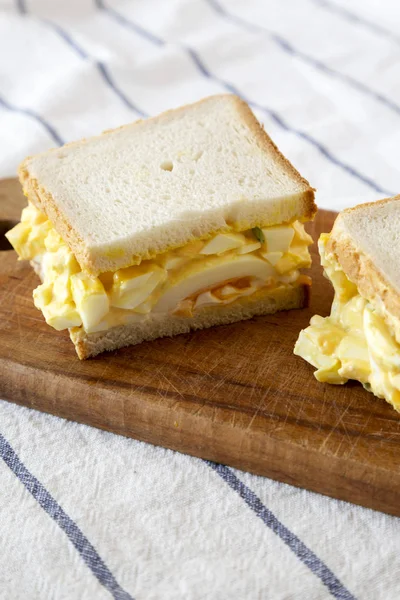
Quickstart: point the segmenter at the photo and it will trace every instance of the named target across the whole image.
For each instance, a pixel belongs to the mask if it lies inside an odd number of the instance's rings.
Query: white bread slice
[[[315,212],[314,191],[283,156],[259,124],[247,104],[234,95],[220,95],[128,125],[93,138],[69,144],[26,159],[20,166],[19,174],[24,191],[30,200],[47,215],[76,256],[83,270],[93,275],[126,267],[183,244],[231,228],[241,230],[259,225],[267,226],[295,219],[309,220]]]
[[[243,320],[249,319],[257,315],[263,315],[272,314],[278,311],[300,308],[306,305],[308,301],[308,285],[294,287],[288,286],[286,292],[275,299],[270,296],[270,291],[260,290],[248,298],[241,298],[230,304],[218,307],[205,307],[197,311],[194,317],[177,317],[167,314],[161,318],[154,318],[145,322],[115,327],[106,331],[88,334],[81,328],[70,329],[70,336],[79,358],[84,359],[95,356],[104,351],[110,351],[162,337],[166,337],[223,324],[228,324]]]
[[[372,303],[383,302],[386,310],[394,316],[400,318],[400,195],[395,197],[375,202],[363,204],[339,213],[327,243],[327,252],[333,252],[342,269],[351,281],[356,284],[360,293]]]

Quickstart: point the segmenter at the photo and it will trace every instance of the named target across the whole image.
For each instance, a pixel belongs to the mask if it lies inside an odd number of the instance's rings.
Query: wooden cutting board
[[[80,362],[67,333],[52,330],[32,304],[32,290],[39,282],[28,264],[17,261],[13,250],[0,252],[0,397],[39,410],[186,453],[226,464],[335,497],[400,516],[400,416],[385,402],[375,398],[356,383],[339,386],[318,383],[313,376],[313,368],[292,353],[299,330],[306,327],[312,314],[328,315],[332,298],[331,285],[323,278],[315,246],[313,247],[313,287],[310,307],[190,334],[143,344]],[[25,203],[16,180],[0,181],[0,221],[8,227],[19,218],[21,208]],[[335,214],[321,210],[310,230],[315,240],[321,232],[330,230]]]

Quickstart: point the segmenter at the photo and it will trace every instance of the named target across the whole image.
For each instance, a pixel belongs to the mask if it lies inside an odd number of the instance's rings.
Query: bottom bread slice
[[[168,314],[155,316],[146,320],[145,322],[119,326],[103,331],[89,334],[80,328],[70,329],[70,336],[80,360],[95,356],[104,351],[110,351],[162,337],[168,337],[194,330],[207,328],[218,325],[228,324],[251,318],[258,315],[272,314],[278,311],[303,307],[308,301],[308,286],[288,287],[276,297],[271,296],[271,292],[259,291],[250,297],[239,299],[231,304],[218,307],[205,307],[197,312],[193,317],[180,317]]]

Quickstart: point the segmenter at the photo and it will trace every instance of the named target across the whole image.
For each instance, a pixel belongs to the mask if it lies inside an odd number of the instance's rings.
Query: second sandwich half
[[[27,159],[20,167],[20,177],[28,202],[18,225],[6,235],[22,259],[30,260],[43,283],[34,290],[34,301],[49,325],[58,330],[68,329],[79,357],[83,358],[139,342],[248,318],[304,305],[309,278],[299,270],[310,265],[309,245],[312,241],[302,225],[315,214],[314,191],[282,155],[258,123],[248,106],[235,96],[216,96],[195,104]]]

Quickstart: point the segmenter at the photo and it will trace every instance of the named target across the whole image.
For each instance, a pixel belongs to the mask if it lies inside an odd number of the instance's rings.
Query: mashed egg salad
[[[392,404],[400,412],[400,321],[389,313],[381,302],[372,303],[360,294],[356,285],[348,278],[332,252],[327,251],[328,234],[323,234],[319,241],[320,260],[325,273],[332,283],[335,293],[330,316],[325,318],[317,315],[311,319],[310,326],[301,332],[295,346],[294,353],[306,360],[317,369],[314,374],[318,381],[334,384],[344,384],[350,379],[357,380],[369,391]]]
[[[229,304],[240,298],[249,297],[264,288],[272,298],[278,296],[289,286],[309,285],[310,279],[298,271],[311,265],[308,247],[312,240],[298,221],[274,227],[256,228],[238,233],[219,233],[208,239],[189,243],[178,249],[169,251],[137,265],[93,277],[82,271],[74,255],[44,214],[31,204],[22,211],[21,221],[6,235],[21,259],[30,260],[43,282],[33,292],[35,306],[42,311],[47,323],[56,329],[82,328],[87,333],[99,332],[126,323],[144,321],[149,314],[166,314],[191,317],[201,308]]]

